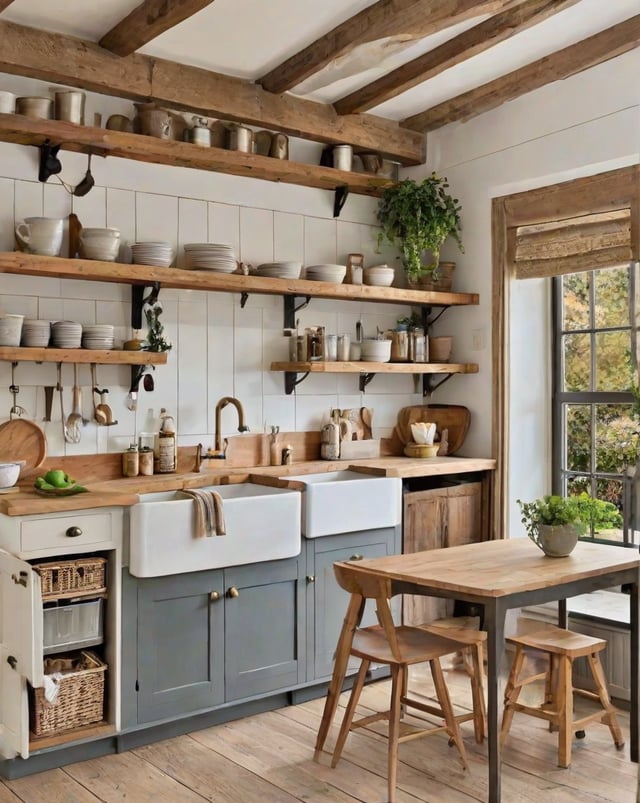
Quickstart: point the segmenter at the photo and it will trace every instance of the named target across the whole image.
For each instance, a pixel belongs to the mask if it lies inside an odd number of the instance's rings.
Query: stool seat
[[[505,691],[505,700],[500,739],[503,744],[516,711],[549,721],[549,730],[558,730],[558,766],[565,768],[569,767],[571,756],[571,735],[574,730],[581,731],[588,722],[597,721],[608,724],[616,748],[621,749],[624,744],[615,709],[610,700],[599,654],[606,647],[607,641],[552,626],[547,626],[542,629],[520,636],[510,636],[505,640],[515,646],[516,650]],[[580,657],[586,657],[595,685],[595,692],[573,688],[572,677],[573,660]],[[545,681],[544,701],[538,706],[527,705],[517,701],[524,686],[541,679]],[[599,703],[599,710],[575,720],[573,707],[574,693]],[[545,671],[526,675],[523,671],[525,659],[534,651],[547,657],[547,667]]]

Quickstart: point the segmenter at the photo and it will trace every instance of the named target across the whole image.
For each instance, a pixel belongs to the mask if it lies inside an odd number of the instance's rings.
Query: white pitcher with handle
[[[15,236],[20,250],[35,254],[54,256],[59,256],[62,244],[64,219],[60,218],[29,217],[15,227]]]

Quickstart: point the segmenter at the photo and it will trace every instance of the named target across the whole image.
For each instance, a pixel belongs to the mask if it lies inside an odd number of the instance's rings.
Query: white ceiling
[[[143,47],[139,52],[251,80],[257,79],[337,25],[372,4],[373,0],[216,0],[212,4]],[[579,0],[576,4],[535,26],[372,109],[371,113],[392,119],[403,119],[625,20],[640,13],[640,0]],[[380,41],[355,50],[294,89],[294,93],[317,101],[332,102],[481,21],[486,17],[479,17],[417,42]],[[14,0],[2,14],[2,19],[37,28],[50,30],[97,41],[138,4],[141,0],[105,0],[89,3],[83,0]]]

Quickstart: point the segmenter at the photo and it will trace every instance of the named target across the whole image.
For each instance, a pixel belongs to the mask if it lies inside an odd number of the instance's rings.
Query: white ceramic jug
[[[18,224],[15,229],[15,234],[19,247],[29,253],[52,256],[59,256],[62,243],[64,219],[40,217],[29,217],[23,222]]]

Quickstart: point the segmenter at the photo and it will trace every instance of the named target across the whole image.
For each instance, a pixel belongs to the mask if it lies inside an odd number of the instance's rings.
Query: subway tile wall
[[[118,425],[99,428],[92,419],[92,392],[89,366],[79,366],[85,424],[79,444],[64,443],[60,415],[70,413],[73,365],[62,365],[62,394],[55,393],[52,421],[44,422],[44,387],[57,385],[57,365],[20,362],[14,369],[14,381],[20,388],[18,403],[45,429],[50,456],[121,451],[156,420],[162,406],[176,417],[180,445],[213,444],[214,410],[218,398],[230,394],[242,400],[251,432],[261,432],[276,424],[284,431],[318,430],[327,421],[330,407],[372,406],[375,437],[390,435],[399,408],[422,401],[411,375],[377,375],[363,394],[358,391],[358,375],[311,375],[298,385],[294,394],[285,395],[283,374],[269,371],[271,361],[288,359],[287,339],[283,335],[283,298],[250,294],[244,309],[237,294],[160,290],[165,336],[173,345],[166,364],[152,371],[156,389],[150,392],[140,389],[135,412],[125,406],[130,384],[130,369],[126,366],[97,365],[98,385],[109,390],[107,397]],[[97,185],[84,198],[73,198],[54,176],[45,185],[37,181],[37,149],[0,143],[0,251],[14,250],[14,225],[29,216],[65,217],[73,211],[85,226],[116,226],[122,234],[121,262],[130,260],[129,244],[142,240],[168,240],[176,249],[178,267],[184,262],[184,243],[209,241],[232,243],[239,260],[252,265],[273,260],[344,263],[349,252],[363,252],[367,266],[384,261],[397,265],[395,252],[376,253],[375,200],[350,195],[339,219],[332,218],[333,198],[330,192],[198,171],[94,156],[91,168]],[[125,285],[0,274],[0,308],[43,319],[115,324],[117,344],[131,337],[130,287]],[[299,326],[324,325],[328,332],[355,334],[356,321],[362,320],[366,336],[391,327],[408,311],[403,305],[366,304],[314,299],[298,313]],[[87,169],[84,155],[61,152],[63,181],[74,187]],[[11,364],[0,362],[0,421],[8,417],[10,405]],[[227,410],[222,414],[223,434],[235,432],[235,412]],[[99,102],[116,101],[88,95],[87,114]]]

